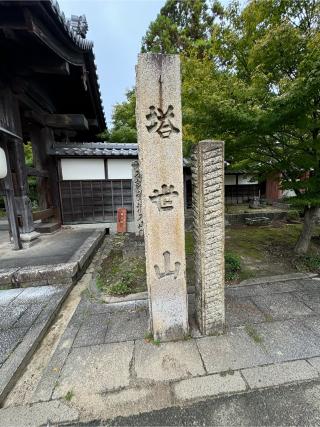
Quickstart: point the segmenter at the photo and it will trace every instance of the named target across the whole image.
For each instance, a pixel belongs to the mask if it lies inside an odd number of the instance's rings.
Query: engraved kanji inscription
[[[149,106],[149,114],[146,115],[147,120],[151,122],[146,127],[150,134],[152,132],[157,132],[161,138],[169,138],[172,132],[177,133],[181,131],[173,124],[172,120],[174,117],[173,109],[175,108],[171,105],[169,105],[165,113],[161,108],[157,108],[157,110],[155,106]]]
[[[161,193],[159,190],[155,189],[153,190],[153,194],[149,197],[152,202],[156,204],[159,210],[159,211],[166,210],[171,210],[175,207],[174,206],[173,202],[174,198],[178,197],[179,193],[178,192],[174,190],[174,185],[169,186],[165,184],[164,183],[161,187]]]
[[[180,269],[181,263],[179,262],[175,262],[174,266],[174,270],[170,270],[170,252],[166,250],[163,254],[164,262],[164,270],[162,273],[158,265],[154,265],[155,272],[158,279],[161,279],[168,276],[173,276],[175,280],[178,276]]]

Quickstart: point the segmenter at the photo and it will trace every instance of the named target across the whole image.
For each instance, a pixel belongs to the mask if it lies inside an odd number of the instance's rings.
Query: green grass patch
[[[252,325],[248,324],[245,326],[245,330],[246,332],[253,341],[258,344],[262,344],[263,342],[263,338],[259,335],[257,331]]]
[[[123,296],[132,293],[147,291],[146,284],[145,257],[123,257],[123,253],[119,246],[116,245],[116,248],[112,249],[109,255],[102,261],[101,268],[97,277],[96,282],[98,289],[105,292],[110,295],[117,296]]]
[[[66,394],[65,396],[65,400],[69,402],[71,401],[74,396],[74,394],[73,390],[69,390]]]

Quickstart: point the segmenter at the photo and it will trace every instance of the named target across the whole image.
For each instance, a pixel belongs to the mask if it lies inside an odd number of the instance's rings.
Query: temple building
[[[97,135],[106,128],[92,43],[86,39],[87,23],[84,16],[72,16],[69,21],[60,10],[58,4],[52,0],[41,1],[0,1],[0,146],[6,155],[8,170],[7,176],[0,180],[0,194],[4,199],[10,227],[10,234],[16,249],[21,248],[21,241],[30,242],[39,235],[35,230],[35,221],[53,224],[57,228],[62,222],[59,182],[59,173],[55,158],[50,152],[57,141],[67,145],[73,141],[97,141]],[[33,213],[29,194],[28,177],[36,176],[38,204],[37,212]],[[27,166],[25,160],[25,146],[28,143],[32,145],[33,167]]]

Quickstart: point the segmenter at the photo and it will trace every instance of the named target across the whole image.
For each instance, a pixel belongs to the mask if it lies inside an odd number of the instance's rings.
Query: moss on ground
[[[252,226],[243,226],[227,227],[226,233],[225,274],[226,282],[230,284],[249,278],[294,272],[315,272],[320,273],[320,238],[314,238],[311,243],[309,253],[305,256],[295,256],[293,252],[294,246],[298,238],[302,225],[296,224],[277,223],[273,225],[264,227]],[[140,255],[124,256],[124,248],[131,243],[130,236],[119,236],[114,237],[113,248],[108,256],[102,261],[97,283],[98,288],[110,295],[125,295],[140,292],[147,290],[146,282],[145,257]],[[186,232],[185,244],[186,252],[186,263],[187,285],[194,285],[195,278],[194,259],[194,242],[192,232]],[[314,235],[320,236],[320,227],[316,227]]]
[[[97,288],[110,295],[120,296],[135,293],[142,292],[147,290],[146,280],[145,257],[133,254],[133,256],[125,256],[125,248],[134,243],[134,239],[127,235],[119,235],[114,236],[113,243],[113,247],[108,256],[102,260],[96,282]]]

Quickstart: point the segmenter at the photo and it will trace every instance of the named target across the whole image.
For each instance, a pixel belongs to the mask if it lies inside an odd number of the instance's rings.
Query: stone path
[[[0,290],[0,406],[3,401],[19,376],[19,375],[28,362],[38,344],[46,332],[69,290],[69,286],[64,287],[50,286],[45,287],[20,289]]]
[[[147,301],[139,301],[110,304],[102,304],[83,297],[40,380],[34,393],[30,398],[31,407],[24,407],[27,416],[34,405],[49,405],[58,402],[73,415],[72,420],[65,417],[64,421],[80,420],[84,422],[94,419],[106,419],[178,405],[182,405],[216,396],[243,393],[254,390],[305,381],[319,380],[320,366],[320,280],[315,278],[227,288],[226,302],[227,310],[227,332],[221,336],[201,337],[196,328],[191,329],[193,338],[184,341],[156,344],[145,339],[148,323]],[[0,411],[0,424],[18,409],[9,407]],[[194,309],[191,296],[190,313]]]
[[[53,235],[46,235],[41,237],[34,246],[18,251],[13,251],[9,243],[5,240],[1,240],[3,236],[0,230],[0,287],[4,288],[19,287],[71,284],[76,282],[91,258],[101,243],[105,234],[103,230],[80,230],[63,229]]]

